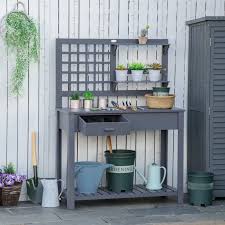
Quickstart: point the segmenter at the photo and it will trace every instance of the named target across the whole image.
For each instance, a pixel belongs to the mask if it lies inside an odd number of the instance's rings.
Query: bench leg
[[[70,115],[68,121],[67,140],[67,208],[70,209],[74,209],[75,207],[75,197],[74,174],[74,163],[75,159],[74,148],[74,133],[72,129],[71,128],[72,120],[71,122]]]

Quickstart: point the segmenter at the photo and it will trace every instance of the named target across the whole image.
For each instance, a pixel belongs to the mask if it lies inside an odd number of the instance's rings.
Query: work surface
[[[140,106],[141,109],[136,110],[138,111],[133,111],[129,109],[125,110],[114,110],[110,111],[104,110],[91,110],[87,111],[83,109],[79,109],[61,108],[57,108],[56,110],[60,112],[70,113],[75,114],[81,115],[86,114],[109,114],[132,113],[163,113],[172,112],[170,113],[179,112],[183,112],[184,110],[184,109],[173,107],[175,108],[169,109],[149,109],[148,107],[144,106]],[[113,109],[112,107],[111,109]]]
[[[182,205],[178,205],[172,200],[155,199],[154,201],[145,200],[137,201],[114,201],[86,203],[79,203],[77,206],[77,210],[66,210],[65,207],[49,209],[44,209],[39,206],[28,203],[20,203],[19,207],[15,208],[0,208],[0,225],[28,225],[32,224],[41,225],[121,225],[151,225],[155,224],[160,225],[166,224],[173,225],[184,225],[188,224],[203,225],[216,225],[225,224],[224,220],[225,218],[225,201],[216,201],[213,206],[207,207],[194,207],[186,204]]]

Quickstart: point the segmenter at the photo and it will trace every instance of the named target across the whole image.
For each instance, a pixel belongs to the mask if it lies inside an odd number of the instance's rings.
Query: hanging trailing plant
[[[21,95],[23,88],[23,84],[28,67],[29,62],[33,61],[37,63],[39,56],[39,34],[37,26],[35,22],[27,15],[25,11],[13,10],[4,17],[2,22],[3,30],[2,28],[3,37],[7,46],[16,54],[16,58],[15,67],[11,79],[11,90],[13,95]]]

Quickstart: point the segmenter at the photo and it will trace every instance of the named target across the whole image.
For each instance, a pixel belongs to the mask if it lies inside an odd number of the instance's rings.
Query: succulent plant
[[[142,29],[141,28],[140,36],[142,37],[146,37],[148,34],[149,25],[146,25],[146,27]]]
[[[117,64],[116,70],[127,70],[127,69],[123,64],[119,64],[118,66]]]
[[[132,70],[144,70],[145,69],[145,65],[141,63],[136,62],[134,63],[129,64],[129,69]]]
[[[92,92],[90,91],[85,91],[83,95],[84,99],[87,100],[93,100],[94,96]]]
[[[79,92],[76,92],[70,96],[70,100],[79,100],[80,99],[80,95]]]
[[[158,63],[153,63],[147,66],[147,67],[152,70],[161,70],[162,69],[162,65]]]

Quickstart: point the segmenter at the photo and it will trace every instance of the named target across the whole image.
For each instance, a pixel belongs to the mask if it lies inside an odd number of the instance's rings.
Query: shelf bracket
[[[117,45],[113,45],[112,43],[111,47],[112,46],[113,55],[116,56]]]
[[[162,46],[162,50],[164,55],[168,54],[169,44],[168,45],[164,45]]]

